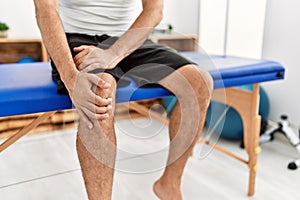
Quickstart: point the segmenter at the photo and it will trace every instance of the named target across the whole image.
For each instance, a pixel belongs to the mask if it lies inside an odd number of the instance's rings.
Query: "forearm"
[[[148,39],[153,30],[160,22],[162,18],[162,13],[163,5],[161,0],[157,0],[153,1],[153,5],[149,0],[141,13],[129,29],[113,44],[109,50],[115,55],[115,59],[113,63],[115,64],[119,62],[124,58],[134,51],[143,44],[146,39]]]
[[[77,74],[77,70],[71,54],[63,28],[62,24],[59,17],[57,10],[52,8],[48,5],[36,3],[36,15],[37,21],[44,43],[49,54],[51,58],[54,62],[60,74],[62,80],[66,85],[68,89],[71,89]]]

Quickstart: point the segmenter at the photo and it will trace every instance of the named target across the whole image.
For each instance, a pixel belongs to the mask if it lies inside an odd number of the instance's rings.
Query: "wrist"
[[[109,58],[108,68],[113,69],[111,68],[115,68],[116,65],[124,58],[120,52],[121,51],[116,50],[118,49],[114,47],[116,46],[112,46],[111,48],[107,49],[107,54]]]
[[[61,76],[61,78],[66,87],[70,94],[72,94],[72,92],[76,83],[77,77],[79,73],[79,71],[75,69],[76,70],[68,71],[66,75]]]

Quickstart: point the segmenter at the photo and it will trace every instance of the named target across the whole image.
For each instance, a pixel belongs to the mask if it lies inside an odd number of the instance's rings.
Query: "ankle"
[[[161,179],[163,178],[159,179],[154,183],[156,184],[163,188],[173,189],[176,190],[180,189],[180,180],[168,179]]]
[[[171,185],[170,181],[165,182],[160,179],[156,181],[153,186],[153,190],[157,197],[161,200],[182,200],[182,197],[180,189],[180,184],[176,184],[172,183]]]

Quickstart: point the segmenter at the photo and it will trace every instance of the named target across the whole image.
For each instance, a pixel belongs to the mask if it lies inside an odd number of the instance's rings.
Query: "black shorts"
[[[155,43],[150,40],[146,40],[143,45],[121,61],[114,69],[96,69],[90,72],[95,73],[105,72],[110,74],[117,80],[118,87],[122,87],[129,83],[128,77],[134,80],[140,87],[152,87],[156,85],[158,81],[162,80],[163,78],[167,76],[175,70],[185,65],[194,63],[179,54],[174,49]],[[76,54],[72,48],[82,45],[93,45],[105,49],[110,47],[118,38],[116,37],[111,37],[107,35],[95,36],[80,34],[67,33],[66,35],[73,58]],[[67,94],[67,91],[53,62],[51,62],[52,68],[52,76],[54,80],[58,82],[57,92],[61,94]]]

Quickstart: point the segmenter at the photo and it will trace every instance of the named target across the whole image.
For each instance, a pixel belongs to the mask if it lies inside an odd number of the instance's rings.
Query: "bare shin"
[[[182,196],[180,190],[181,179],[183,174],[184,168],[190,156],[203,128],[207,110],[210,100],[212,89],[212,80],[209,74],[204,71],[199,71],[194,66],[188,65],[181,68],[164,79],[159,83],[168,89],[176,95],[178,99],[178,102],[174,109],[171,117],[169,126],[170,144],[168,162],[165,171],[161,177],[154,185],[154,191],[161,200],[181,200]]]
[[[104,89],[96,88],[96,94],[104,98],[112,97],[113,101],[112,103],[113,109],[108,112],[110,118],[103,120],[98,120],[94,121],[94,126],[91,130],[84,124],[80,121],[79,123],[77,139],[77,151],[86,188],[89,200],[110,200],[112,195],[112,191],[114,170],[115,159],[116,153],[116,141],[114,127],[114,110],[115,104],[114,100],[115,98],[116,84],[114,79],[111,75],[105,74],[100,74],[101,78],[110,83],[113,86],[109,89]]]

